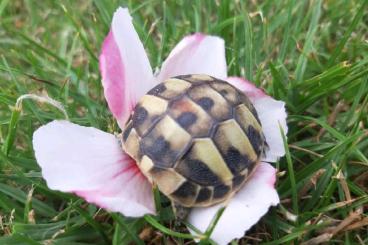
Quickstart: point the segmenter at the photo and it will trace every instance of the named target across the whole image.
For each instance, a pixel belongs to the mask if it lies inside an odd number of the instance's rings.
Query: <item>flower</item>
[[[276,170],[268,162],[273,162],[285,154],[279,126],[287,133],[285,104],[270,97],[251,83],[241,78],[227,76],[224,42],[221,38],[197,33],[183,38],[172,51],[163,64],[158,75],[154,75],[144,48],[134,28],[131,17],[127,9],[119,8],[114,15],[111,28],[103,44],[100,59],[100,68],[105,96],[111,111],[121,128],[123,128],[136,103],[147,91],[166,79],[174,76],[186,74],[206,74],[229,82],[241,90],[249,97],[257,111],[269,147],[253,175],[244,186],[229,202],[212,234],[211,238],[220,244],[225,244],[236,238],[240,237],[266,213],[269,207],[279,203],[279,197],[274,187]],[[72,192],[90,202],[111,211],[119,212],[126,216],[137,217],[146,214],[155,214],[155,209],[151,185],[138,168],[135,162],[123,152],[117,138],[113,135],[91,127],[84,127],[65,121],[55,120],[37,129],[33,137],[33,145],[37,161],[42,169],[42,174],[50,189],[66,192]],[[220,204],[205,208],[193,208],[188,218],[189,223],[204,232],[217,211],[224,204]]]

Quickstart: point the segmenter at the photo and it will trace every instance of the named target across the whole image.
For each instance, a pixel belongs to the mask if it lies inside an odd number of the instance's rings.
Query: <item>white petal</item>
[[[117,120],[120,126],[123,127],[133,108],[141,96],[142,96],[150,89],[154,87],[156,83],[154,80],[152,70],[146,53],[138,35],[135,30],[132,22],[132,18],[126,8],[118,8],[113,17],[111,29],[104,41],[99,59],[100,70],[106,99],[109,105],[111,111]]]
[[[263,130],[267,143],[269,147],[265,154],[265,155],[262,161],[273,162],[277,161],[279,157],[286,155],[283,143],[282,136],[280,132],[280,126],[281,126],[286,136],[288,129],[286,121],[287,116],[285,108],[285,102],[276,100],[266,94],[263,90],[258,88],[250,82],[241,78],[235,77],[229,77],[227,81],[245,93],[249,97],[253,104],[257,112],[262,125]]]
[[[120,212],[127,216],[141,216],[147,213],[154,213],[154,204],[151,186],[147,180],[141,173],[133,160],[126,155],[122,150],[117,139],[114,135],[106,133],[95,128],[81,126],[65,121],[53,121],[43,126],[36,130],[33,136],[33,145],[37,161],[42,169],[42,174],[46,181],[50,189],[66,192],[72,192],[99,206],[112,211]]]
[[[269,148],[265,151],[265,156],[260,160],[269,162],[273,162],[277,161],[279,157],[285,156],[285,150],[282,137],[280,130],[280,126],[281,126],[286,136],[288,129],[286,122],[287,115],[285,109],[285,104],[283,101],[279,101],[275,100],[271,97],[266,97],[261,99],[255,100],[253,103],[256,110],[257,110],[258,116],[261,122],[264,135]]]
[[[279,202],[279,198],[277,192],[274,187],[276,170],[272,166],[267,163],[260,163],[253,175],[247,182],[243,188],[232,198],[226,208],[218,222],[210,238],[220,245],[229,243],[234,239],[243,237],[246,231],[250,229],[253,225],[257,223],[262,216],[266,214],[270,206],[276,206]],[[222,205],[217,205],[206,208],[197,208],[193,209],[188,218],[189,222],[202,232],[205,232],[214,216]]]
[[[205,35],[200,33],[198,33],[188,36],[182,39],[171,52],[168,57],[164,62],[158,77],[159,82],[174,76],[190,74],[205,74],[213,76],[220,79],[225,79],[227,76],[227,71],[224,40],[218,37]]]

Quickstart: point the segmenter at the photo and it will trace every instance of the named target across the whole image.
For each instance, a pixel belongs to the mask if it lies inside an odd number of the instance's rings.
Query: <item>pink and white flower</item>
[[[122,128],[138,100],[152,87],[170,77],[187,74],[207,74],[229,82],[240,89],[251,99],[258,113],[269,148],[254,174],[240,191],[228,202],[225,210],[213,232],[211,238],[219,244],[226,244],[235,238],[239,238],[267,212],[270,206],[279,204],[279,197],[274,187],[276,170],[268,162],[273,162],[285,154],[280,127],[287,133],[285,104],[270,97],[251,83],[239,77],[228,77],[225,56],[224,40],[218,37],[197,33],[183,38],[171,52],[162,65],[161,70],[156,77],[153,73],[147,55],[132,23],[132,19],[127,9],[120,8],[114,13],[111,29],[103,44],[100,59],[100,68],[106,100],[112,113]],[[42,169],[42,174],[50,189],[74,193],[88,201],[108,210],[121,213],[126,216],[137,217],[147,214],[155,214],[152,186],[140,171],[133,160],[123,152],[116,137],[95,128],[76,125],[67,121],[55,120],[41,127],[33,135],[33,145],[37,161]],[[222,204],[206,208],[193,208],[187,220],[203,233]]]

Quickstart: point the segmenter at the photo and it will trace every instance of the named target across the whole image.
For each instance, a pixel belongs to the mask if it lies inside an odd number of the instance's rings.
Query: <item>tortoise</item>
[[[192,74],[173,77],[157,85],[141,98],[135,107],[123,131],[121,139],[123,150],[133,158],[142,172],[152,184],[156,185],[161,192],[171,200],[176,218],[184,219],[191,207],[206,207],[226,201],[234,195],[244,184],[255,168],[267,145],[257,113],[254,107],[247,96],[235,87],[226,82],[207,75],[197,74]]]

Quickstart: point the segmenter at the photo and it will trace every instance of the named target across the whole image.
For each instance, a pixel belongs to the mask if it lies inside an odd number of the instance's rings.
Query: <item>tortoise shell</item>
[[[140,99],[127,123],[122,136],[123,148],[137,163],[144,175],[175,203],[184,207],[209,206],[226,200],[234,194],[245,182],[258,162],[266,144],[260,121],[254,108],[247,96],[227,82],[205,75],[186,75],[172,78],[156,86]]]

